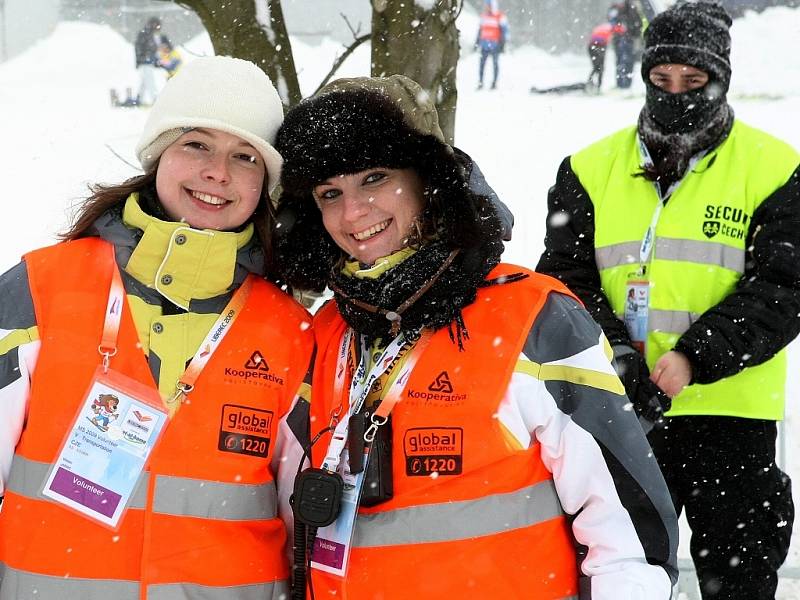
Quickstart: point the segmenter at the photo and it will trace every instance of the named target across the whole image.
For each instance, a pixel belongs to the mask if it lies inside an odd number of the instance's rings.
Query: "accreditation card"
[[[342,450],[342,459],[338,466],[338,471],[342,477],[344,484],[344,489],[341,502],[341,510],[336,520],[331,524],[318,530],[311,553],[311,567],[325,572],[344,577],[352,545],[352,540],[367,462],[369,458],[367,447],[364,458],[364,468],[357,474],[352,474],[349,469],[348,449]]]
[[[632,342],[632,346],[644,356],[645,349],[648,332],[649,304],[650,286],[649,281],[629,281],[626,286],[626,298],[624,312],[624,321]]]
[[[148,458],[164,430],[167,420],[167,415],[157,391],[112,370],[105,371],[99,366],[42,490],[43,495],[103,525],[116,529],[143,472]]]

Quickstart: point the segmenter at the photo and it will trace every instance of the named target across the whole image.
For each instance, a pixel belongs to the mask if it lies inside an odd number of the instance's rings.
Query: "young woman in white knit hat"
[[[269,193],[279,181],[282,159],[272,145],[284,115],[280,98],[266,75],[251,62],[226,57],[195,59],[170,80],[151,110],[136,151],[145,173],[118,185],[96,186],[61,243],[26,254],[18,265],[0,277],[0,563],[0,597],[75,598],[279,598],[287,592],[286,533],[277,513],[276,477],[282,451],[280,437],[305,374],[313,344],[306,311],[267,280],[272,273],[268,247],[271,216]]]

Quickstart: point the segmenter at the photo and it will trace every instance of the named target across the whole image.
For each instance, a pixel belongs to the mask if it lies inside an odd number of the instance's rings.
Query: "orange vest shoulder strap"
[[[316,313],[313,320],[315,337],[317,341],[318,348],[324,347],[331,337],[335,336],[337,340],[346,326],[346,325],[338,310],[335,300],[331,299],[326,302]]]
[[[500,286],[492,286],[483,289],[490,290],[494,287],[502,288],[509,284],[509,295],[518,297],[518,304],[522,307],[534,305],[541,308],[550,292],[554,292],[564,294],[580,302],[578,298],[561,282],[554,278],[517,265],[506,263],[501,263],[492,270],[487,277],[487,281],[495,280],[501,278],[509,280],[508,284],[501,282]],[[524,279],[514,280],[514,275],[528,275]],[[529,294],[531,297],[522,297]]]
[[[92,289],[109,289],[114,263],[112,256],[110,243],[96,237],[88,237],[64,242],[27,252],[23,257],[27,265],[30,289],[37,315],[46,314],[49,302],[54,299],[50,292],[53,280],[63,285],[70,287],[71,280],[77,282],[76,289],[86,290],[87,273],[91,273]],[[94,302],[101,303],[100,314],[102,314],[108,297],[101,294],[81,294],[81,301],[90,305]]]

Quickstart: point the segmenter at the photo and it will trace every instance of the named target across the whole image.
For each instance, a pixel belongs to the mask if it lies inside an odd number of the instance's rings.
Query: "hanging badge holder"
[[[117,340],[126,293],[111,249],[111,260],[114,265],[101,342],[97,348],[103,364],[98,367],[41,493],[61,504],[112,529],[116,529],[143,473],[148,459],[161,437],[168,421],[194,387],[198,377],[243,309],[252,288],[254,277],[248,277],[233,296],[208,333],[176,385],[176,393],[164,403],[158,391],[108,368],[117,350]]]
[[[365,468],[356,474],[351,473],[348,449],[344,449],[337,470],[344,482],[340,513],[333,523],[320,529],[317,533],[311,553],[311,563],[312,567],[341,577],[345,576],[352,543],[355,522],[364,481]],[[369,448],[365,448],[363,462],[364,468],[369,462]]]
[[[432,333],[428,330],[424,330],[405,361],[399,369],[397,375],[377,409],[370,417],[362,438],[366,443],[363,461],[351,461],[348,453],[350,448],[343,445],[348,437],[350,416],[359,413],[374,382],[400,355],[406,343],[402,334],[393,340],[375,361],[372,369],[367,374],[366,363],[369,349],[362,345],[361,361],[351,383],[350,398],[354,399],[348,412],[348,417],[338,422],[322,468],[338,471],[344,481],[344,487],[340,513],[334,522],[318,530],[311,553],[311,567],[344,578],[348,563],[359,505],[363,489],[365,475],[369,470],[370,450],[379,428],[386,425],[390,414],[395,405],[400,402],[411,372],[430,341]],[[346,356],[353,333],[349,329],[343,338],[339,354],[334,393],[339,398],[343,393]],[[357,465],[362,468],[356,473],[351,472],[351,465]]]
[[[101,340],[98,351],[103,363],[98,366],[42,489],[41,494],[74,511],[111,529],[117,529],[144,470],[149,457],[163,433],[168,417],[158,391],[109,368],[111,358],[115,355],[125,293],[120,274],[114,267]]]
[[[42,490],[43,495],[109,528],[117,529],[153,449],[161,437],[167,421],[167,415],[157,391],[114,371],[101,366],[97,370]]]
[[[645,348],[648,331],[648,320],[650,285],[648,281],[636,280],[627,282],[626,289],[626,296],[624,312],[624,321],[632,342],[633,347],[643,355],[645,354]]]
[[[650,283],[645,275],[647,273],[656,239],[656,229],[663,206],[660,196],[652,216],[650,224],[641,243],[639,253],[639,269],[635,274],[631,274],[626,286],[623,316],[633,347],[643,355],[646,355],[646,345],[648,330],[650,295]]]

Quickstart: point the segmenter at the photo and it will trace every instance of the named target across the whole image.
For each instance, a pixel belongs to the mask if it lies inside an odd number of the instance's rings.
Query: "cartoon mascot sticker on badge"
[[[100,430],[104,432],[108,431],[109,423],[117,419],[119,415],[117,409],[119,402],[119,398],[111,394],[100,394],[92,403],[91,409],[95,413],[93,417],[89,418],[90,422]]]

